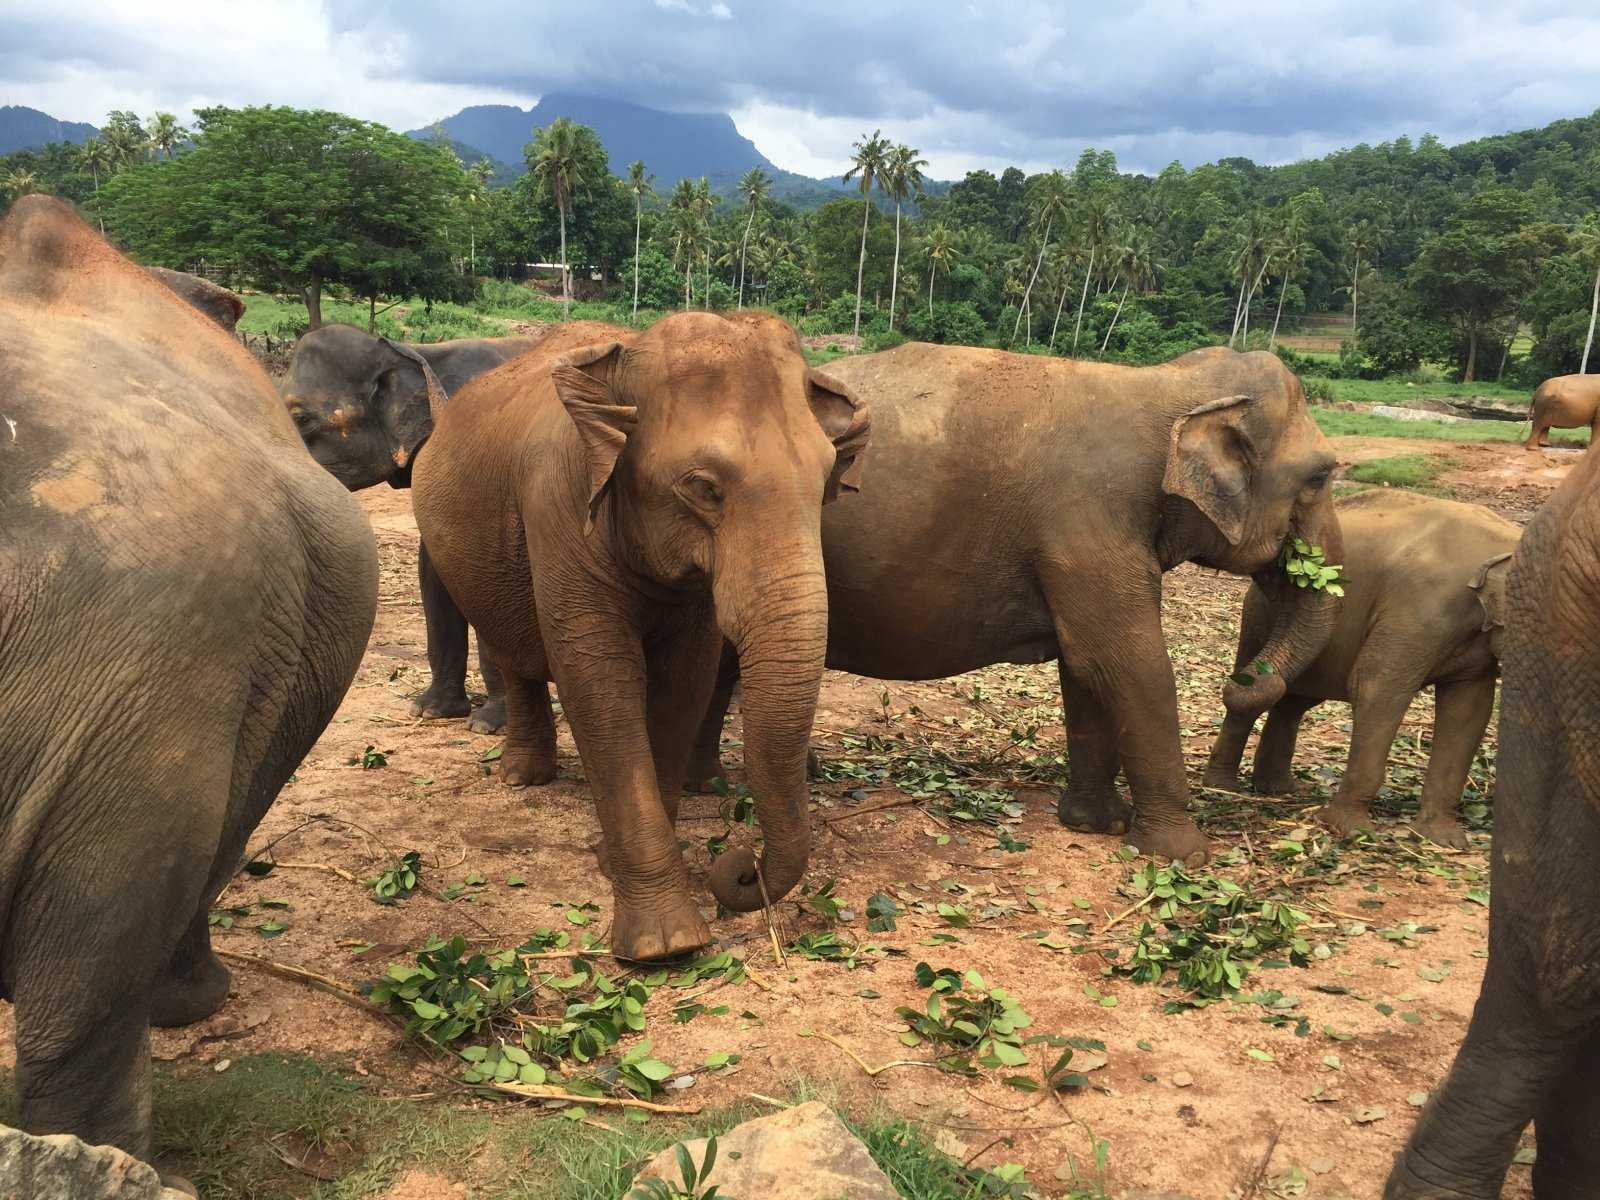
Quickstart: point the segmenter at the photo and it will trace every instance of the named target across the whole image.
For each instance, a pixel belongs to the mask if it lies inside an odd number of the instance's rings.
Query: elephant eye
[[[680,479],[677,489],[680,495],[689,503],[699,508],[713,511],[720,508],[724,499],[724,493],[718,483],[708,474],[699,470],[690,472]]]
[[[307,409],[297,405],[291,409],[291,417],[299,431],[303,434],[313,430],[319,423],[316,415]]]

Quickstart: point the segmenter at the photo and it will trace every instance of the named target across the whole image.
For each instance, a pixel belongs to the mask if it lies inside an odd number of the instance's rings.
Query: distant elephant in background
[[[408,489],[415,453],[431,432],[430,379],[434,386],[434,403],[443,402],[475,377],[533,348],[539,337],[466,339],[422,344],[398,343],[343,324],[328,324],[305,334],[296,342],[284,391],[291,417],[314,458],[352,491],[384,483]],[[431,680],[411,704],[411,714],[429,719],[471,715],[468,727],[477,732],[496,733],[505,725],[504,685],[499,672],[479,647],[480,666],[488,693],[485,703],[473,714],[465,688],[468,646],[467,623],[433,569],[425,543],[419,547],[418,566]]]
[[[795,331],[776,318],[729,318],[690,311],[663,318],[642,332],[612,328],[603,340],[583,346],[580,330],[563,325],[539,348],[475,380],[447,405],[415,465],[414,501],[418,524],[438,570],[505,674],[509,717],[501,776],[510,784],[546,783],[556,775],[555,734],[547,685],[553,679],[594,793],[613,885],[612,951],[622,959],[661,959],[705,945],[711,932],[692,896],[674,822],[695,731],[709,699],[725,637],[744,669],[746,768],[764,843],[760,861],[745,847],[729,849],[710,863],[709,886],[724,908],[748,913],[787,894],[805,874],[811,844],[806,755],[823,669],[828,609],[819,523],[825,500],[853,487],[870,428],[867,410],[831,378],[808,369]]]
[[[1338,600],[1329,594],[1293,588],[1277,561],[1289,532],[1321,544],[1332,562],[1342,551],[1329,485],[1335,457],[1310,415],[1298,379],[1272,354],[1200,349],[1161,366],[1132,368],[966,347],[911,343],[892,350],[830,362],[825,371],[873,410],[873,444],[861,497],[823,510],[822,533],[828,591],[828,666],[879,679],[938,679],[1000,662],[1058,661],[1069,748],[1069,777],[1058,810],[1068,828],[1119,836],[1145,852],[1199,864],[1211,848],[1190,817],[1174,675],[1161,628],[1162,574],[1186,560],[1255,578],[1282,602],[1263,656],[1291,675],[1317,656],[1333,627]],[[697,744],[691,784],[720,775],[719,742],[735,676],[725,670]],[[1268,706],[1281,695],[1282,679],[1268,678],[1238,691],[1238,702]],[[1127,775],[1132,806],[1117,793],[1119,769]]]
[[[112,249],[64,201],[28,194],[0,222],[0,727],[0,996],[15,1004],[16,1086],[25,1131],[70,1134],[147,1157],[150,1133],[149,1025],[187,1024],[215,1012],[226,1000],[230,976],[210,947],[208,909],[240,864],[248,837],[337,708],[361,660],[376,608],[377,550],[362,510],[306,453],[267,375],[237,341]]]
[[[244,302],[234,293],[200,276],[157,266],[149,266],[144,269],[170,290],[230,333],[234,331],[245,310]]]
[[[1254,790],[1268,795],[1294,792],[1292,762],[1300,724],[1306,713],[1325,700],[1351,700],[1353,728],[1345,774],[1322,819],[1341,834],[1368,823],[1368,806],[1383,782],[1390,747],[1413,696],[1427,685],[1436,688],[1434,735],[1416,830],[1436,843],[1463,849],[1467,840],[1454,812],[1493,708],[1505,578],[1521,529],[1483,507],[1388,489],[1373,489],[1342,500],[1335,506],[1344,540],[1344,604],[1326,649],[1297,675],[1286,678],[1287,694],[1272,706],[1255,756]],[[1259,712],[1231,708],[1212,749],[1205,776],[1208,787],[1235,789],[1240,759]],[[1235,669],[1248,675],[1273,625],[1272,605],[1257,587],[1246,595]]]
[[[1600,373],[1561,375],[1544,380],[1534,392],[1530,405],[1531,432],[1524,449],[1535,450],[1548,443],[1548,431],[1552,428],[1590,427],[1592,444],[1600,440]]]
[[[1386,1200],[1497,1199],[1522,1132],[1531,1119],[1538,1147],[1531,1178],[1537,1200],[1590,1200],[1600,1193],[1600,806],[1600,456],[1590,453],[1577,465],[1527,527],[1513,559],[1506,589],[1487,963],[1484,980],[1464,1042],[1448,1075],[1424,1109],[1386,1184]]]

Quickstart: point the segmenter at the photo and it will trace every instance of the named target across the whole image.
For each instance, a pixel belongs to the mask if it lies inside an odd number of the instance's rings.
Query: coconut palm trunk
[[[1595,338],[1596,322],[1597,313],[1600,313],[1600,254],[1597,254],[1597,264],[1596,277],[1591,302],[1591,316],[1580,367],[1580,374],[1587,373],[1587,365]]]
[[[871,199],[864,196],[864,214],[858,261],[858,275],[853,335],[859,336],[860,321],[864,275],[864,267],[868,228],[871,210]]]
[[[1234,347],[1243,311],[1245,286],[1245,279],[1241,277],[1239,293],[1236,302],[1236,309],[1232,328],[1228,345],[1230,349]]]
[[[1054,346],[1061,315],[1064,309],[1064,302],[1069,290],[1069,283],[1066,277],[1066,271],[1064,266],[1062,272],[1063,280],[1058,298],[1058,302],[1051,328],[1050,343],[1052,353],[1054,353]]]
[[[1269,340],[1269,351],[1274,348],[1281,318],[1288,281],[1287,273],[1280,284],[1280,294],[1271,333]]]
[[[1129,280],[1125,279],[1124,288],[1115,311],[1113,319],[1108,328],[1100,348],[1100,353],[1104,355],[1109,344],[1109,340],[1120,318],[1120,314],[1123,309],[1131,284]]]
[[[640,263],[639,258],[641,243],[642,211],[642,197],[636,197],[636,230],[634,264],[634,281],[632,315],[632,320],[636,324],[639,304],[640,284]]]
[[[752,205],[745,232],[741,241],[738,295],[737,306],[742,310],[745,285],[746,259],[748,242],[753,226],[756,210]]]
[[[937,263],[936,259],[930,258],[930,269],[928,291],[928,309],[930,320],[932,319],[934,310],[934,290],[935,274]],[[1591,325],[1591,337],[1592,335],[1592,323]]]
[[[1024,291],[1017,322],[1014,326],[1012,337],[1013,345],[1017,330],[1020,325],[1023,312],[1029,310],[1032,289],[1041,269],[1044,256],[1048,247],[1048,241],[1051,229],[1051,220],[1047,220],[1045,226],[1040,250],[1033,270]],[[1029,335],[1031,340],[1031,321]]]
[[[566,204],[558,204],[563,302],[563,321],[570,320],[571,287],[567,256],[566,225]]]
[[[901,235],[901,203],[897,195],[895,213],[895,246],[893,260],[891,283],[891,299],[889,317],[889,328],[893,330],[897,298],[898,268],[898,263],[900,255]]]
[[[1082,319],[1090,282],[1092,277],[1095,259],[1095,247],[1091,244],[1088,267],[1086,273],[1075,324],[1073,344],[1073,353],[1076,354],[1080,338]]]

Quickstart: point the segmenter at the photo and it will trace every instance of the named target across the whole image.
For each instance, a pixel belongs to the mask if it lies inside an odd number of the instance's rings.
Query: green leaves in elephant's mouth
[[[1271,662],[1263,658],[1259,658],[1251,664],[1250,670],[1241,670],[1230,674],[1229,679],[1238,685],[1248,687],[1254,685],[1257,679],[1274,674],[1275,670]]]
[[[1343,596],[1344,592],[1341,582],[1342,565],[1325,563],[1323,547],[1291,534],[1285,541],[1280,554],[1280,565],[1296,587],[1324,591],[1333,596]]]

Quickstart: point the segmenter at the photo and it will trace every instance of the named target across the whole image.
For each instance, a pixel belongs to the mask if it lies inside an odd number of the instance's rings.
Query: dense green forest
[[[1268,168],[1239,157],[1150,176],[1121,171],[1112,152],[1087,150],[1072,167],[1040,174],[978,172],[927,195],[919,153],[872,133],[854,144],[848,182],[858,190],[804,212],[773,199],[765,173],[751,170],[731,202],[689,179],[658,195],[645,161],[619,179],[593,130],[562,119],[537,131],[524,152],[529,170],[509,186],[493,186],[492,163],[460,161],[445,138],[429,143],[335,113],[278,108],[208,109],[185,131],[169,116],[112,112],[99,138],[0,157],[0,187],[13,194],[42,189],[71,199],[139,259],[219,274],[234,285],[302,297],[315,325],[324,293],[367,302],[371,316],[396,297],[471,302],[489,279],[521,279],[530,263],[568,262],[576,300],[605,302],[604,314],[625,320],[675,307],[761,304],[793,317],[807,333],[860,333],[869,347],[913,337],[1147,363],[1211,342],[1270,348],[1306,314],[1349,313],[1339,360],[1319,372],[1377,378],[1436,363],[1464,380],[1501,377],[1523,383],[1596,365],[1594,315],[1600,275],[1600,113],[1448,147],[1431,136],[1354,147],[1317,159]]]

